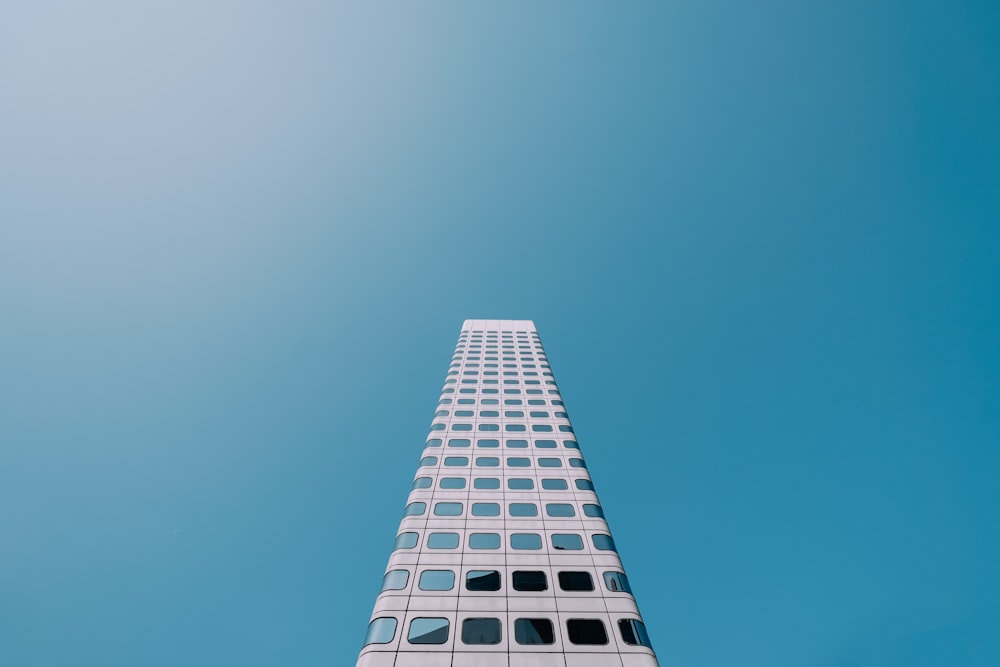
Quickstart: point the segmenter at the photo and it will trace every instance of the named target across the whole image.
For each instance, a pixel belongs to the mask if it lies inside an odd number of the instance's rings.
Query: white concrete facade
[[[465,320],[411,490],[357,667],[657,667],[656,661],[577,440],[535,326],[531,320]]]

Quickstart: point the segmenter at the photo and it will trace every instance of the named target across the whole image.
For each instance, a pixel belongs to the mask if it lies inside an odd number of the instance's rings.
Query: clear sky
[[[362,2],[226,0],[9,2],[0,17],[0,660],[2,667],[335,666],[353,665],[461,321],[472,316],[536,320],[664,667],[993,667],[1000,656],[1000,6],[986,1],[714,2]]]

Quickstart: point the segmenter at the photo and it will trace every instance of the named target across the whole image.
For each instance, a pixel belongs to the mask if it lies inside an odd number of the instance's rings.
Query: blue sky
[[[1000,10],[991,2],[787,2],[539,3],[117,2],[41,2],[6,8],[0,30],[0,469],[0,664],[7,666],[350,665],[356,655],[459,326],[468,317],[532,318],[537,322],[661,661],[674,666],[846,667],[985,666],[1000,662],[1000,452],[1000,41]]]

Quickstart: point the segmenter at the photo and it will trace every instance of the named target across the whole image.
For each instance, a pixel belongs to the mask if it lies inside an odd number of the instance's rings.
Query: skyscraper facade
[[[397,533],[357,667],[655,667],[657,663],[604,514],[534,323],[527,320],[465,320]]]

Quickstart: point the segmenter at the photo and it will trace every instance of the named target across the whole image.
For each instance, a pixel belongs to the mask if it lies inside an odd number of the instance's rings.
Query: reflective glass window
[[[504,429],[508,432],[522,432],[526,431],[526,426],[522,424],[507,424]]]
[[[575,449],[579,450],[579,444],[575,441],[571,440],[562,441],[565,448]]]
[[[499,447],[499,440],[493,439],[481,439],[477,441],[477,447],[488,448],[495,448]]]
[[[470,439],[448,439],[448,447],[470,447]]]
[[[500,462],[498,457],[476,457],[476,465],[479,467],[499,467]]]
[[[457,431],[472,431],[472,424],[466,423],[457,423],[452,425],[452,430]]]
[[[434,456],[426,456],[421,459],[419,465],[422,467],[429,466],[433,466],[437,464],[438,458]]]
[[[603,550],[616,551],[615,543],[614,542],[610,535],[602,534],[595,534],[591,536],[595,548],[599,550]]]
[[[404,511],[404,516],[419,516],[424,514],[426,510],[426,503],[422,502],[414,502],[407,505]]]
[[[540,550],[542,547],[542,542],[539,534],[529,533],[515,533],[510,535],[511,548],[515,550]]]
[[[568,490],[568,482],[564,479],[542,479],[541,482],[542,489],[547,490]]]
[[[408,634],[408,641],[413,644],[443,644],[448,641],[449,633],[449,621],[445,618],[416,618],[411,621]]]
[[[459,467],[468,465],[469,461],[468,457],[445,457],[444,462],[445,466]]]
[[[584,546],[582,537],[577,534],[552,534],[551,539],[553,548],[559,550],[583,550]]]
[[[500,507],[498,503],[473,503],[471,510],[473,516],[499,516],[500,512]]]
[[[509,448],[528,448],[528,441],[515,439],[516,440],[507,440],[505,444]]]
[[[601,506],[594,504],[584,504],[583,509],[585,516],[591,517],[604,518],[604,514]]]
[[[499,424],[483,423],[479,425],[479,431],[499,431],[500,429]]]
[[[509,512],[510,516],[519,517],[533,517],[538,515],[537,505],[533,503],[509,503]]]
[[[622,619],[618,621],[618,626],[623,640],[626,644],[633,645],[640,645],[652,648],[650,640],[644,624],[640,621],[636,619]]]
[[[403,569],[388,571],[384,576],[382,584],[381,591],[396,590],[404,589],[407,585],[410,571]]]
[[[594,486],[591,480],[583,478],[575,479],[575,484],[578,490],[594,491]]]
[[[439,479],[439,487],[442,489],[464,489],[466,486],[466,478],[450,477],[449,477]]]
[[[562,459],[553,457],[542,457],[538,459],[538,465],[541,467],[562,467]]]
[[[472,570],[467,573],[466,578],[466,589],[470,591],[496,591],[500,590],[501,584],[501,577],[499,572],[494,570]]]
[[[463,510],[463,504],[456,502],[437,502],[434,507],[434,514],[438,516],[458,516],[462,514]]]
[[[438,447],[442,445],[442,440],[438,438],[434,438],[426,441],[425,446],[428,447]]]
[[[398,623],[396,618],[390,617],[383,617],[372,620],[368,627],[364,642],[365,646],[372,644],[387,644],[393,641]]]
[[[608,571],[603,574],[606,587],[609,591],[616,592],[632,593],[627,577],[624,573],[615,571]]]
[[[507,465],[510,467],[530,467],[530,459],[522,457],[507,457]]]
[[[557,443],[553,440],[536,440],[534,445],[538,448],[557,448]]]
[[[500,489],[500,480],[497,478],[490,478],[475,478],[473,486],[476,489]]]
[[[418,489],[429,488],[432,484],[432,479],[429,477],[420,477],[413,481],[412,489]]]
[[[418,588],[426,591],[443,591],[450,590],[454,587],[455,575],[453,571],[449,570],[425,570],[420,575],[418,583]]]
[[[563,518],[575,516],[575,509],[572,504],[564,503],[546,503],[546,514],[551,517]]]
[[[581,468],[586,469],[586,465],[583,459],[575,458],[570,458],[569,463],[570,467]]]
[[[459,534],[454,532],[435,532],[428,535],[426,542],[427,549],[454,549],[458,547],[459,543]]]
[[[534,481],[530,478],[508,478],[507,483],[510,490],[530,490],[534,488]]]
[[[394,545],[394,549],[409,549],[415,547],[418,541],[418,534],[414,532],[408,532],[397,535]]]
[[[471,533],[469,536],[469,549],[500,549],[500,535],[496,533]]]

